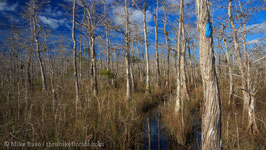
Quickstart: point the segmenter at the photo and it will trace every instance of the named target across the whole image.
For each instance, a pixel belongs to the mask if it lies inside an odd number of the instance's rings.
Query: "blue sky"
[[[72,0],[52,0],[42,8],[38,14],[39,23],[45,28],[49,28],[52,32],[55,39],[62,35],[70,39],[71,39],[71,17],[65,9],[60,5],[70,3]],[[26,20],[22,18],[22,11],[25,7],[27,0],[0,0],[0,30],[2,34],[1,39],[6,35],[2,33],[8,33],[8,29],[11,23],[22,26],[27,24]],[[248,43],[252,44],[260,42],[264,42],[265,45],[266,17],[265,10],[263,11],[254,12],[251,16],[247,24],[247,28],[251,30],[247,38]],[[167,28],[170,32],[169,36],[171,45],[173,48],[175,45],[175,33],[172,29],[178,27],[178,10],[173,8],[179,5],[179,0],[166,0],[165,3],[169,4],[174,7],[167,8],[168,20],[169,22]],[[219,26],[218,22],[222,22],[226,23],[228,20],[227,11],[226,9],[215,6],[216,5],[224,7],[227,7],[227,1],[220,0],[216,1],[211,1],[211,12],[213,25],[216,27]],[[151,43],[155,42],[154,41],[154,19],[152,14],[155,12],[155,6],[156,0],[147,0],[148,4],[147,16],[148,32],[149,34],[148,38]],[[129,10],[130,14],[130,20],[132,24],[134,24],[139,33],[139,35],[143,35],[142,26],[143,28],[143,19],[142,12],[130,6]],[[185,7],[185,11],[186,19],[185,23],[187,28],[190,24],[196,25],[196,22],[194,0],[185,0],[185,4],[191,4],[186,6]],[[116,25],[123,25],[123,18],[122,18],[114,14],[123,14],[123,3],[114,6],[110,6],[108,13],[109,18]],[[163,25],[164,17],[163,10],[160,3],[159,14],[160,18],[159,25],[159,43],[164,44],[165,40],[163,33]],[[194,37],[196,34],[196,26],[191,26],[185,31]],[[154,48],[152,43],[149,48],[151,53],[154,53]],[[111,5],[115,0],[105,0],[107,4]],[[247,5],[244,9],[255,7],[256,3],[251,5]],[[112,33],[113,37],[115,37],[116,33]],[[247,2],[243,0],[243,5]],[[119,41],[120,35],[118,39],[112,39]],[[102,37],[105,37],[104,32]],[[226,18],[224,22],[223,18]],[[97,29],[101,31],[101,28]],[[81,33],[77,31],[77,34]],[[133,28],[133,25],[130,26]]]

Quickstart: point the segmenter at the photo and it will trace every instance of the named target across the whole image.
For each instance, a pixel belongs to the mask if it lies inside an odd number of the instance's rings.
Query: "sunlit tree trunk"
[[[185,34],[184,17],[184,11],[183,4],[180,5],[182,5],[181,12],[181,20],[182,28],[181,26],[182,30],[182,49],[180,55],[180,72],[181,78],[180,76],[181,82],[181,84],[182,98],[187,99],[189,98],[188,90],[187,86],[186,71],[185,55],[186,51],[186,43]]]
[[[241,77],[242,85],[243,101],[244,101],[243,112],[244,115],[244,112],[247,112],[248,108],[249,97],[247,91],[246,92],[247,87],[246,89],[246,84],[244,70],[244,65],[241,55],[239,45],[237,39],[237,28],[236,30],[232,14],[231,13],[231,8],[232,2],[231,0],[227,1],[229,2],[228,9],[228,13],[229,17],[233,32],[234,48],[237,56],[239,68]]]
[[[99,95],[98,94],[97,76],[96,58],[95,47],[95,38],[93,34],[91,35],[90,36],[90,44],[91,60],[91,84],[94,97],[95,96]]]
[[[244,29],[243,36],[242,41],[243,39],[243,46],[245,54],[246,62],[245,62],[247,70],[247,74],[246,78],[247,82],[246,86],[247,90],[247,95],[249,99],[247,100],[250,100],[245,102],[245,107],[248,107],[248,124],[247,128],[254,136],[255,132],[258,132],[258,130],[256,122],[255,107],[255,92],[256,90],[254,84],[251,82],[255,82],[251,80],[251,64],[249,61],[249,56],[247,50],[246,38],[247,36],[247,29],[244,14],[240,0],[238,0],[240,8],[242,15],[241,15],[243,27]]]
[[[147,38],[147,34],[146,19],[146,11],[147,7],[146,0],[144,0],[144,7],[143,5],[144,9],[143,14],[144,32],[144,37],[145,45],[146,61],[146,87],[145,91],[146,89],[145,93],[146,95],[150,94],[150,77],[149,62],[149,58]]]
[[[131,84],[130,69],[130,56],[129,52],[130,54],[129,48],[130,44],[129,37],[130,39],[129,34],[129,15],[128,11],[127,0],[123,1],[125,2],[125,6],[126,18],[126,32],[125,36],[126,46],[126,51],[125,49],[126,53],[125,59],[126,67],[126,76],[127,80],[126,83],[127,81],[126,88],[127,86],[126,91],[126,100],[130,100],[132,96],[132,88]]]
[[[177,43],[177,74],[176,78],[177,80],[177,84],[176,99],[175,110],[177,113],[180,109],[181,105],[181,77],[180,64],[181,60],[180,62],[181,54],[180,56],[181,50],[181,46],[180,48],[181,40],[181,34],[182,24],[182,20],[183,0],[181,0],[180,4],[179,15],[179,24],[177,40],[178,40]]]
[[[36,49],[38,61],[40,68],[41,74],[42,86],[42,90],[45,91],[47,90],[46,81],[46,76],[44,71],[43,62],[41,56],[39,41],[39,34],[41,30],[42,29],[37,30],[38,23],[37,18],[37,9],[38,9],[36,5],[36,0],[31,1],[34,2],[31,4],[33,4],[32,8],[33,14],[32,13],[33,19],[33,30],[35,38]]]
[[[226,58],[228,70],[229,76],[229,83],[230,81],[229,90],[229,96],[228,105],[231,105],[232,101],[233,103],[234,88],[234,83],[233,74],[232,70],[233,72],[231,65],[229,50],[227,42],[225,38],[223,38],[224,46],[225,44],[226,54]]]
[[[165,15],[164,26],[164,34],[166,42],[167,52],[167,62],[166,77],[166,87],[169,91],[170,87],[170,80],[169,82],[170,78],[170,48],[168,35],[167,26],[167,20],[168,22],[167,17],[167,11],[166,13],[167,9],[166,11],[164,6],[163,8],[164,14]]]
[[[190,43],[189,39],[188,42],[188,53],[189,57],[190,71],[190,85],[193,85],[194,83],[194,67],[192,66],[194,66],[191,53],[191,48],[193,47],[193,43],[192,42]]]
[[[250,71],[251,67],[251,63],[248,62],[247,67],[248,70],[246,71],[248,72],[247,79],[247,84],[249,92],[250,100],[249,98],[248,109],[248,123],[247,130],[249,130],[252,135],[253,133],[253,135],[257,132],[258,134],[258,130],[256,122],[255,107],[255,88],[253,84],[250,82],[252,82],[251,79],[251,73]]]
[[[196,4],[197,26],[199,34],[199,40],[200,62],[200,66],[202,77],[204,96],[203,104],[202,123],[201,150],[217,150],[222,149],[221,121],[221,110],[220,97],[217,78],[216,73],[215,66],[215,62],[213,48],[213,41],[212,34],[210,38],[206,36],[206,23],[209,22],[211,26],[210,17],[210,13],[209,4],[208,0],[196,0]]]

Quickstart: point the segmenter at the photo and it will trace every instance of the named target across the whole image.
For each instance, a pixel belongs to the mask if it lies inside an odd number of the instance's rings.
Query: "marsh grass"
[[[98,97],[91,97],[88,87],[88,81],[82,82],[81,87],[81,97],[78,109],[78,118],[75,120],[75,114],[74,87],[70,86],[72,82],[63,82],[57,85],[57,100],[53,109],[53,98],[48,89],[48,93],[42,93],[39,88],[32,92],[30,98],[27,102],[27,107],[24,101],[19,101],[20,105],[17,105],[18,101],[10,96],[8,97],[1,93],[2,100],[1,102],[1,135],[0,142],[4,144],[4,141],[39,142],[73,142],[100,142],[104,144],[104,148],[111,149],[140,149],[144,143],[142,142],[145,135],[144,131],[142,114],[141,109],[144,104],[144,100],[150,99],[148,97],[144,99],[144,94],[140,92],[135,93],[131,101],[125,101],[124,94],[126,89],[122,88],[109,88],[105,87],[101,88]]]
[[[6,85],[0,89],[0,143],[4,143],[4,141],[37,142],[86,142],[95,143],[99,142],[104,144],[102,148],[107,149],[142,149],[145,142],[145,133],[144,122],[146,113],[156,107],[161,106],[159,110],[161,115],[162,127],[166,131],[169,145],[176,145],[178,142],[178,148],[183,149],[195,149],[195,131],[200,132],[201,124],[201,107],[203,99],[203,92],[200,83],[197,83],[198,86],[189,85],[190,89],[190,99],[184,101],[184,106],[183,113],[178,114],[174,111],[175,101],[174,84],[171,84],[171,93],[162,84],[162,88],[152,87],[152,95],[145,95],[145,86],[136,80],[136,87],[131,101],[125,101],[125,79],[116,77],[116,85],[107,86],[99,84],[99,97],[93,97],[91,92],[89,80],[80,80],[80,101],[78,107],[78,116],[76,120],[75,115],[75,93],[73,81],[71,79],[59,80],[56,83],[57,100],[53,98],[52,89],[48,86],[48,92],[41,92],[41,86],[36,83],[34,89],[26,98],[25,88],[19,87],[20,95],[12,95],[13,85]],[[221,90],[222,112],[222,132],[224,149],[242,149],[246,150],[253,149],[263,149],[265,146],[265,137],[266,133],[265,120],[266,88],[261,89],[256,96],[257,100],[256,111],[257,123],[260,133],[255,136],[250,135],[246,130],[246,119],[242,117],[242,100],[235,97],[235,105],[228,106],[228,85],[227,81],[222,81],[223,83],[219,85]],[[236,90],[237,95],[242,93]],[[182,124],[182,114],[184,119]]]

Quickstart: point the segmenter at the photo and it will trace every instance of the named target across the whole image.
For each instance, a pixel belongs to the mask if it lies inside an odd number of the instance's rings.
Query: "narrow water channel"
[[[155,108],[154,108],[150,111],[147,114],[145,121],[145,144],[143,150],[163,150],[168,149],[168,138],[166,135],[166,133],[162,127],[162,125],[160,119],[159,111],[157,107]]]
[[[161,119],[160,112],[158,106],[157,106],[146,113],[144,126],[145,124],[145,143],[143,149],[144,150],[162,150],[175,149],[180,150],[187,149],[200,150],[201,136],[201,122],[199,114],[192,116],[193,118],[193,130],[191,143],[187,143],[191,146],[187,147],[184,147],[175,143],[173,143],[167,134],[167,133],[164,128],[162,121],[161,123]]]

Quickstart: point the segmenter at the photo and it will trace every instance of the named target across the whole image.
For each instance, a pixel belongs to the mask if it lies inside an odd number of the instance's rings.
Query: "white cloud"
[[[142,32],[143,28],[143,14],[140,10],[132,8],[128,8],[129,14],[130,28],[133,29],[133,28],[137,30]],[[125,17],[125,12],[124,7],[117,7],[112,10],[113,16],[113,20],[116,25],[125,25],[126,22]],[[148,11],[147,9],[146,14],[147,30],[152,29],[149,25],[150,22],[152,21],[153,17],[149,9]]]
[[[255,24],[247,26],[246,25],[247,30],[249,33],[254,34],[265,33],[266,31],[266,22],[264,22],[260,24]],[[243,30],[243,28],[242,28],[238,31],[242,32]]]
[[[166,0],[169,4],[174,5],[179,5],[180,1],[181,0]],[[194,1],[192,0],[184,0],[184,4],[192,3]]]
[[[258,39],[253,39],[255,40],[251,40],[247,42],[247,45],[251,45],[259,43],[260,40]]]
[[[48,17],[42,16],[38,16],[38,17],[43,23],[48,25],[52,28],[54,29],[58,28],[58,27],[66,22],[65,19],[53,19]]]
[[[49,7],[44,10],[46,15],[52,16],[55,17],[61,16],[63,14],[62,11],[58,10],[58,9],[56,6],[53,10],[51,7]]]
[[[16,11],[18,4],[18,3],[13,4],[9,4],[5,1],[1,1],[3,2],[0,2],[0,11]]]
[[[258,44],[256,45],[265,44],[266,43],[264,38],[262,37],[263,38],[259,38],[251,40],[247,42],[247,45],[249,45]]]

